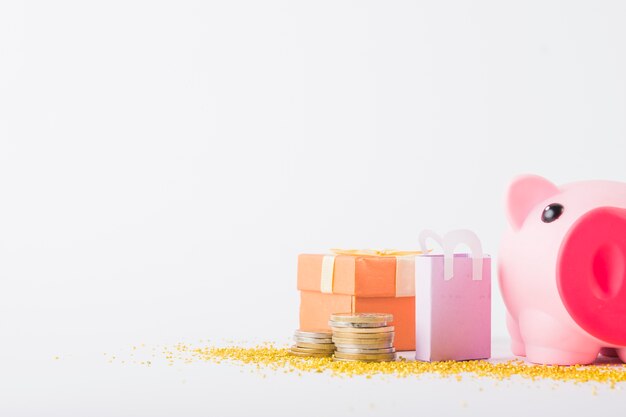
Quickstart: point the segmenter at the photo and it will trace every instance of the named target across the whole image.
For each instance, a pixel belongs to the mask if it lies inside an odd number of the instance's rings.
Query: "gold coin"
[[[307,331],[299,330],[299,329],[294,332],[294,336],[297,337],[315,338],[319,338],[323,339],[326,338],[330,338],[332,334],[332,331],[327,329],[321,329],[317,330]]]
[[[353,333],[335,332],[332,340],[334,341],[335,338],[348,339],[371,339],[386,340],[394,338],[394,332],[388,333]]]
[[[334,353],[334,357],[339,359],[354,360],[371,360],[390,361],[396,358],[396,353],[389,353],[367,354],[357,354],[338,352],[338,351]]]
[[[335,347],[334,343],[326,344],[322,344],[310,343],[300,342],[296,341],[296,346],[299,348],[313,349],[322,351],[334,351]]]
[[[333,313],[330,317],[331,321],[345,322],[358,323],[369,323],[392,322],[393,320],[393,315],[386,313]]]
[[[352,349],[374,349],[389,348],[393,348],[393,341],[370,343],[363,344],[361,343],[354,343],[351,341],[344,343],[336,343],[335,346],[337,350]]]
[[[329,352],[301,352],[292,348],[290,350],[290,354],[301,357],[331,357],[333,353]]]
[[[368,328],[364,328],[342,327],[332,327],[333,335],[336,335],[338,333],[355,333],[362,334],[383,333],[387,333],[394,332],[395,328],[394,326],[384,326],[386,327]]]
[[[342,328],[350,327],[355,328],[376,328],[388,326],[388,322],[368,323],[356,323],[348,322],[332,321],[332,320],[328,322],[329,326],[333,327]]]
[[[395,361],[395,357],[393,360],[383,360],[377,359],[373,360],[357,359],[345,359],[341,358],[333,357],[333,361],[338,362],[358,362],[373,363],[386,362],[391,361]]]
[[[394,336],[381,338],[379,337],[373,337],[359,338],[351,337],[337,336],[333,338],[333,342],[335,345],[340,344],[365,344],[386,343],[393,344],[394,340]]]
[[[333,344],[332,339],[331,337],[322,339],[320,338],[312,338],[300,337],[294,336],[294,341],[299,342],[311,343],[318,344]]]
[[[299,349],[292,348],[290,351],[291,353],[295,353],[303,355],[307,355],[309,354],[313,355],[330,356],[334,353],[334,351],[314,350],[313,349],[304,351]]]
[[[394,333],[342,333],[338,332],[333,336],[332,341],[334,342],[336,338],[343,339],[364,339],[391,340],[394,338]]]
[[[373,348],[361,348],[363,347],[356,348],[340,347],[342,348],[337,348],[337,352],[343,353],[360,354],[370,354],[391,353],[395,353],[395,347]]]
[[[301,353],[312,352],[317,351],[315,352],[321,353],[325,353],[330,351],[327,349],[318,349],[314,348],[302,347],[297,345],[293,345],[290,349],[293,351],[296,351]]]

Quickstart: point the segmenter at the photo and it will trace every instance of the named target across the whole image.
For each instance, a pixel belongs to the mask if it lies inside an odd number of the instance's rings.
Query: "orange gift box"
[[[398,351],[415,350],[415,286],[415,256],[382,256],[301,254],[298,258],[298,289],[301,295],[300,312],[300,330],[311,331],[319,329],[329,329],[328,323],[330,314],[340,312],[376,312],[393,314],[395,330],[395,346]]]

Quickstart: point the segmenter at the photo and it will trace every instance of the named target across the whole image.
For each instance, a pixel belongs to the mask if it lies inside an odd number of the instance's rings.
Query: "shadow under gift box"
[[[306,331],[329,329],[328,321],[331,313],[348,312],[376,312],[393,314],[395,330],[394,347],[399,351],[408,351],[415,350],[415,256],[365,256],[343,255],[301,254],[298,258],[298,289],[301,293],[300,314],[300,329]]]

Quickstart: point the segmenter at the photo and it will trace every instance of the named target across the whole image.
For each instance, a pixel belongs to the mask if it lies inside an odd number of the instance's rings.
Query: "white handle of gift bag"
[[[423,230],[419,236],[419,242],[422,251],[427,252],[426,241],[429,238],[435,240],[442,248],[444,253],[444,280],[449,280],[454,276],[453,269],[454,251],[458,245],[465,244],[469,247],[472,260],[473,272],[472,280],[482,280],[483,253],[480,241],[475,233],[469,230],[463,229],[447,232],[443,238],[435,232],[431,230]]]

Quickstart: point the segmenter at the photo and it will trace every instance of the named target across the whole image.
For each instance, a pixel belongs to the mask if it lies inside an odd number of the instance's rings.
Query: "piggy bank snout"
[[[571,316],[581,327],[593,336],[609,343],[620,345],[626,344],[626,209],[614,207],[600,207],[587,212],[574,223],[566,234],[561,245],[557,266],[557,286],[564,305]]]

